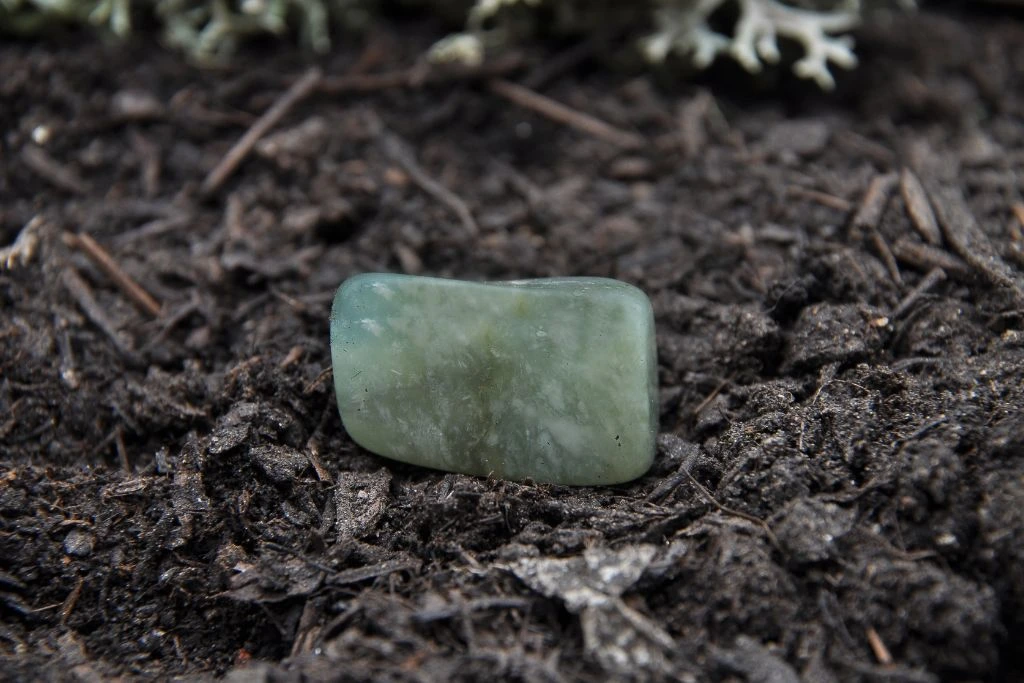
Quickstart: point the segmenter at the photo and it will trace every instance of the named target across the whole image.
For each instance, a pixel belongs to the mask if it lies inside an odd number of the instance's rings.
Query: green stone
[[[493,283],[482,283],[388,274],[363,274],[348,279],[336,292],[331,315],[331,348],[337,400],[345,429],[358,444],[374,453],[411,464],[480,476],[574,485],[614,484],[628,481],[646,473],[654,456],[658,414],[655,337],[652,307],[645,294],[631,285],[604,278],[561,278]]]

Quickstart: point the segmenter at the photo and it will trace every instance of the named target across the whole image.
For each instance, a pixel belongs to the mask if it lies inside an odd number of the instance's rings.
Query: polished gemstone
[[[331,347],[336,394],[343,423],[350,436],[368,451],[400,461],[442,470],[507,479],[577,485],[614,484],[637,478],[649,468],[654,455],[658,413],[654,325],[651,304],[644,293],[627,283],[601,278],[562,278],[483,283],[389,274],[363,274],[346,280],[335,295],[331,318]]]

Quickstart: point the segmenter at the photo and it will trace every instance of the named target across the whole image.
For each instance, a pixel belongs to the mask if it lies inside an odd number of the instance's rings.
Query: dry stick
[[[124,430],[123,426],[119,424],[116,428],[114,434],[114,439],[115,447],[117,451],[123,468],[128,475],[133,474],[133,467],[132,462],[124,441]]]
[[[867,156],[883,167],[892,167],[896,161],[896,155],[892,150],[861,135],[850,131],[844,131],[837,134],[834,139],[838,145],[861,156]]]
[[[67,266],[62,274],[62,282],[66,290],[70,293],[89,320],[107,336],[126,360],[135,365],[143,365],[142,360],[137,353],[121,336],[102,308],[97,302],[91,289],[74,267]]]
[[[891,654],[879,635],[873,627],[869,627],[866,631],[866,635],[874,655],[880,664],[885,665],[890,665],[893,661]]]
[[[687,469],[683,468],[681,470],[691,482],[705,498],[705,499],[719,511],[723,513],[743,519],[756,525],[763,529],[771,542],[778,548],[778,540],[766,521],[754,515],[728,507],[719,502],[708,489],[701,484]]]
[[[875,176],[872,180],[852,221],[852,227],[859,229],[876,229],[891,193],[897,182],[898,176],[892,173]]]
[[[55,160],[40,147],[30,144],[22,148],[20,156],[23,162],[37,174],[58,188],[76,194],[84,195],[88,193],[89,187],[74,171]]]
[[[142,164],[140,176],[145,196],[151,199],[156,197],[159,193],[160,187],[161,165],[160,148],[137,131],[131,130],[131,138],[132,144],[140,158]]]
[[[1024,203],[1018,202],[1011,205],[1011,210],[1015,216],[1016,222],[1011,222],[1009,226],[1010,240],[1009,247],[1009,254],[1020,266],[1024,266]]]
[[[66,320],[57,313],[54,317],[54,327],[56,340],[60,356],[59,373],[61,379],[68,388],[74,390],[80,386],[80,380],[72,344],[68,333]]]
[[[1014,203],[1011,208],[1017,220],[1020,225],[1020,228],[1024,228],[1024,203]]]
[[[333,478],[329,471],[324,465],[320,457],[322,441],[326,424],[337,414],[335,409],[329,400],[327,405],[322,412],[320,419],[316,427],[306,443],[305,452],[317,475],[320,481],[333,484]]]
[[[936,268],[941,268],[949,275],[961,281],[967,281],[975,279],[974,272],[969,265],[955,255],[938,248],[906,238],[901,238],[892,247],[894,255],[901,261],[913,267],[926,272]]]
[[[733,378],[732,374],[729,377],[722,379],[714,389],[699,403],[697,407],[693,409],[691,415],[695,417],[699,416],[703,411],[721,392]]]
[[[160,317],[162,310],[161,304],[129,276],[104,248],[86,233],[76,234],[65,232],[63,238],[68,246],[79,249],[99,268],[143,311],[154,317]]]
[[[246,132],[228,152],[204,180],[201,191],[204,196],[209,196],[216,192],[252,150],[257,142],[272,128],[299,102],[304,99],[315,90],[322,76],[321,69],[314,67],[307,71],[305,75],[291,86]]]
[[[902,285],[902,278],[897,261],[892,251],[880,232],[876,229],[872,228],[870,231],[870,237],[873,245],[878,252],[880,257],[888,271],[892,280],[898,285]]]
[[[310,395],[333,374],[333,368],[329,365],[316,376],[303,390],[303,395]]]
[[[67,597],[64,602],[61,611],[61,625],[65,624],[73,611],[81,595],[84,584],[84,578],[80,577],[78,582],[75,587]]]
[[[511,55],[507,57],[473,68],[425,71],[419,66],[404,70],[375,74],[351,74],[334,78],[323,77],[317,86],[318,92],[329,95],[336,95],[382,91],[397,88],[416,88],[453,82],[478,80],[503,76],[519,69],[523,63],[520,55]]]
[[[1000,256],[986,235],[979,226],[962,193],[958,188],[946,186],[931,192],[938,220],[948,243],[969,265],[978,271],[995,286],[1009,290],[1018,303],[1024,303],[1024,282]]]
[[[592,57],[598,50],[599,42],[596,36],[579,43],[544,61],[522,79],[522,85],[532,90],[540,89],[561,75],[574,69]]]
[[[939,246],[942,242],[942,236],[926,193],[918,178],[911,170],[904,168],[900,176],[900,187],[907,211],[914,227],[926,242],[934,246]]]
[[[536,112],[546,117],[597,138],[627,149],[637,149],[646,146],[645,137],[615,127],[593,116],[580,112],[550,98],[539,94],[529,89],[503,79],[495,79],[489,82],[489,88],[495,93],[518,105]]]
[[[832,208],[844,213],[848,213],[852,208],[851,202],[843,198],[820,191],[799,186],[794,185],[787,187],[787,193],[792,196],[810,200],[827,207]]]
[[[893,310],[889,317],[893,319],[897,319],[903,316],[922,296],[936,285],[946,279],[946,273],[942,268],[937,267],[929,271],[919,284],[906,295]]]
[[[382,138],[385,151],[390,158],[403,167],[415,184],[428,194],[449,208],[461,221],[467,233],[474,236],[478,234],[479,230],[475,220],[467,204],[460,197],[438,182],[432,179],[417,163],[413,154],[398,137],[390,133],[382,132]]]
[[[180,229],[192,220],[191,215],[184,214],[166,218],[158,218],[147,222],[136,228],[123,232],[111,239],[115,247],[122,248],[138,241],[154,237]]]
[[[141,349],[141,353],[146,354],[151,350],[164,341],[179,324],[192,314],[200,311],[199,303],[194,297],[193,300],[187,303],[171,314],[164,320],[163,325],[159,332],[150,339]]]

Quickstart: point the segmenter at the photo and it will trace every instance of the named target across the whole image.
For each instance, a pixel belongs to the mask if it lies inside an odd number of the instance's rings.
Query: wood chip
[[[900,177],[900,189],[909,216],[916,230],[926,242],[934,246],[939,246],[942,242],[942,236],[925,190],[917,176],[909,168],[903,168]]]
[[[938,220],[947,241],[954,251],[995,286],[1008,290],[1019,303],[1024,304],[1024,279],[1011,268],[1000,256],[987,236],[978,224],[960,189],[955,187],[945,186],[932,191],[932,196]]]
[[[857,230],[877,229],[889,198],[898,180],[898,176],[893,172],[876,176],[872,179],[859,207],[852,220],[852,226]]]
[[[924,272],[928,272],[936,268],[940,268],[947,274],[961,281],[969,281],[973,279],[974,272],[969,265],[955,255],[937,247],[924,244],[915,239],[902,238],[892,245],[892,251],[898,260]]]

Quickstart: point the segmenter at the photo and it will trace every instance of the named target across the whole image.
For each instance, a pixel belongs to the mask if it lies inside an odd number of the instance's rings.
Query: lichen
[[[651,0],[619,5],[581,0],[405,0],[446,17],[465,16],[464,29],[438,41],[428,53],[430,60],[478,65],[490,53],[507,47],[523,36],[553,25],[581,34],[654,25],[654,31],[640,41],[641,52],[651,63],[662,64],[672,55],[691,61],[699,70],[707,67],[720,56],[730,56],[751,73],[780,61],[779,39],[794,41],[804,53],[792,66],[794,72],[828,90],[836,85],[830,67],[853,68],[857,62],[849,34],[863,18],[861,0]],[[131,32],[133,17],[152,16],[162,27],[165,42],[201,62],[227,59],[244,40],[257,35],[297,33],[302,44],[319,54],[329,50],[335,27],[362,28],[380,3],[373,0],[133,0],[13,0],[0,0],[0,32],[38,33],[57,21],[90,24],[124,38]],[[728,30],[712,27],[712,16],[727,6],[735,6],[738,19]],[[907,5],[913,0],[882,0]]]
[[[776,0],[738,0],[739,14],[731,37],[714,31],[709,24],[709,18],[726,0],[663,0],[655,15],[657,31],[642,41],[642,50],[649,61],[657,63],[663,62],[670,53],[689,56],[697,68],[706,68],[720,53],[729,55],[750,72],[759,72],[765,63],[774,64],[780,60],[778,37],[798,41],[806,54],[793,65],[793,71],[800,77],[814,80],[822,89],[834,89],[835,81],[828,67],[829,63],[848,69],[857,65],[857,59],[852,50],[853,40],[848,36],[833,36],[854,29],[861,20],[860,3],[855,0],[834,11],[818,11],[788,6]]]

